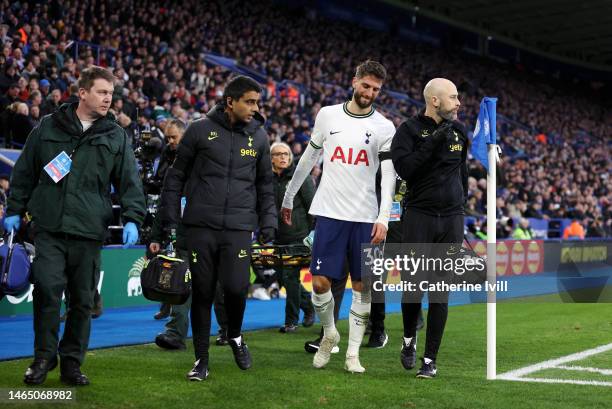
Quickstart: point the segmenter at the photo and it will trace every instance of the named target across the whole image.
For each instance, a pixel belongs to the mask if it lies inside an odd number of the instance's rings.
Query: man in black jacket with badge
[[[162,195],[162,218],[165,231],[175,230],[180,221],[186,228],[187,245],[193,285],[191,318],[196,361],[193,368],[187,375],[190,380],[199,381],[207,379],[211,311],[217,279],[224,291],[228,324],[227,336],[237,364],[243,371],[251,367],[251,356],[241,334],[241,330],[249,283],[252,232],[259,228],[261,242],[273,242],[277,226],[277,216],[274,200],[273,179],[268,138],[263,126],[264,118],[259,114],[260,86],[250,78],[240,75],[229,82],[224,91],[222,103],[212,108],[205,118],[194,122],[188,127],[178,148],[176,160],[166,175]],[[186,191],[186,207],[181,221],[180,214],[180,198]]]
[[[457,89],[451,81],[441,78],[434,78],[424,88],[425,112],[404,122],[398,129],[393,140],[391,151],[395,170],[406,183],[408,189],[403,201],[402,230],[402,243],[463,243],[464,202],[467,197],[467,173],[466,160],[469,141],[465,127],[456,120],[460,104]],[[448,313],[447,293],[437,293],[433,299],[429,293],[429,308],[427,320],[426,347],[421,368],[417,373],[417,377],[430,378],[436,375],[436,357],[441,342]],[[416,364],[416,330],[422,294],[417,294],[411,301],[401,303],[404,327],[404,340],[401,355],[401,362],[405,369],[412,369]]]

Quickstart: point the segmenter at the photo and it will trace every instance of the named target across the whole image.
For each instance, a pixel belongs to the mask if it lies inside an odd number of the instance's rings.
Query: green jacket
[[[111,182],[120,201],[123,223],[133,222],[141,226],[145,215],[145,201],[133,151],[124,130],[115,122],[112,114],[98,120],[84,133],[76,112],[77,104],[63,104],[56,112],[43,118],[39,126],[32,131],[14,168],[11,180],[11,189],[8,201],[7,215],[23,215],[27,210],[32,216],[37,228],[50,232],[61,232],[101,241],[107,236],[107,228],[112,219]],[[71,171],[56,184],[43,168],[63,151],[72,157]]]
[[[512,238],[518,240],[529,240],[533,238],[533,234],[530,228],[524,229],[520,227],[517,227],[514,231],[512,235]]]
[[[292,225],[290,226],[284,223],[281,218],[280,210],[286,189],[293,175],[295,168],[292,166],[281,173],[281,175],[274,174],[274,185],[275,201],[278,212],[278,228],[275,243],[280,244],[288,244],[296,242],[301,242],[309,233],[313,225],[313,218],[308,212],[315,193],[315,188],[314,183],[310,177],[306,178],[294,200],[292,214]]]

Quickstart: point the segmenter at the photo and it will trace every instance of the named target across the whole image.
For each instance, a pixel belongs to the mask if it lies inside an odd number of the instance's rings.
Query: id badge
[[[186,206],[187,202],[187,200],[185,196],[181,197],[181,217],[183,217],[184,210]]]
[[[56,184],[62,179],[70,172],[71,166],[72,161],[66,152],[62,151],[43,168]]]
[[[400,202],[396,201],[395,200],[392,204],[390,211],[390,216],[389,220],[390,222],[395,221],[400,221],[401,219],[401,211],[402,211]]]

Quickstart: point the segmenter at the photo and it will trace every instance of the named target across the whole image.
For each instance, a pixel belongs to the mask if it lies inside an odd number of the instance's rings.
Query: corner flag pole
[[[492,380],[496,378],[496,259],[496,165],[499,159],[496,132],[496,107],[497,97],[484,97],[481,102],[477,121],[472,140],[471,151],[473,157],[482,163],[488,173],[487,182],[487,289],[487,379]]]
[[[487,291],[487,379],[492,380],[496,379],[496,292],[495,288],[496,278],[496,178],[497,144],[487,144],[489,165],[487,183],[487,283],[489,283],[489,288]]]

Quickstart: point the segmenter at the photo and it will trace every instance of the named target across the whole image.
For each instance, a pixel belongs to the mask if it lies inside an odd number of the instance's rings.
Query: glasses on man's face
[[[287,152],[275,152],[277,153],[272,153],[272,156],[275,157],[289,157],[289,153]]]

